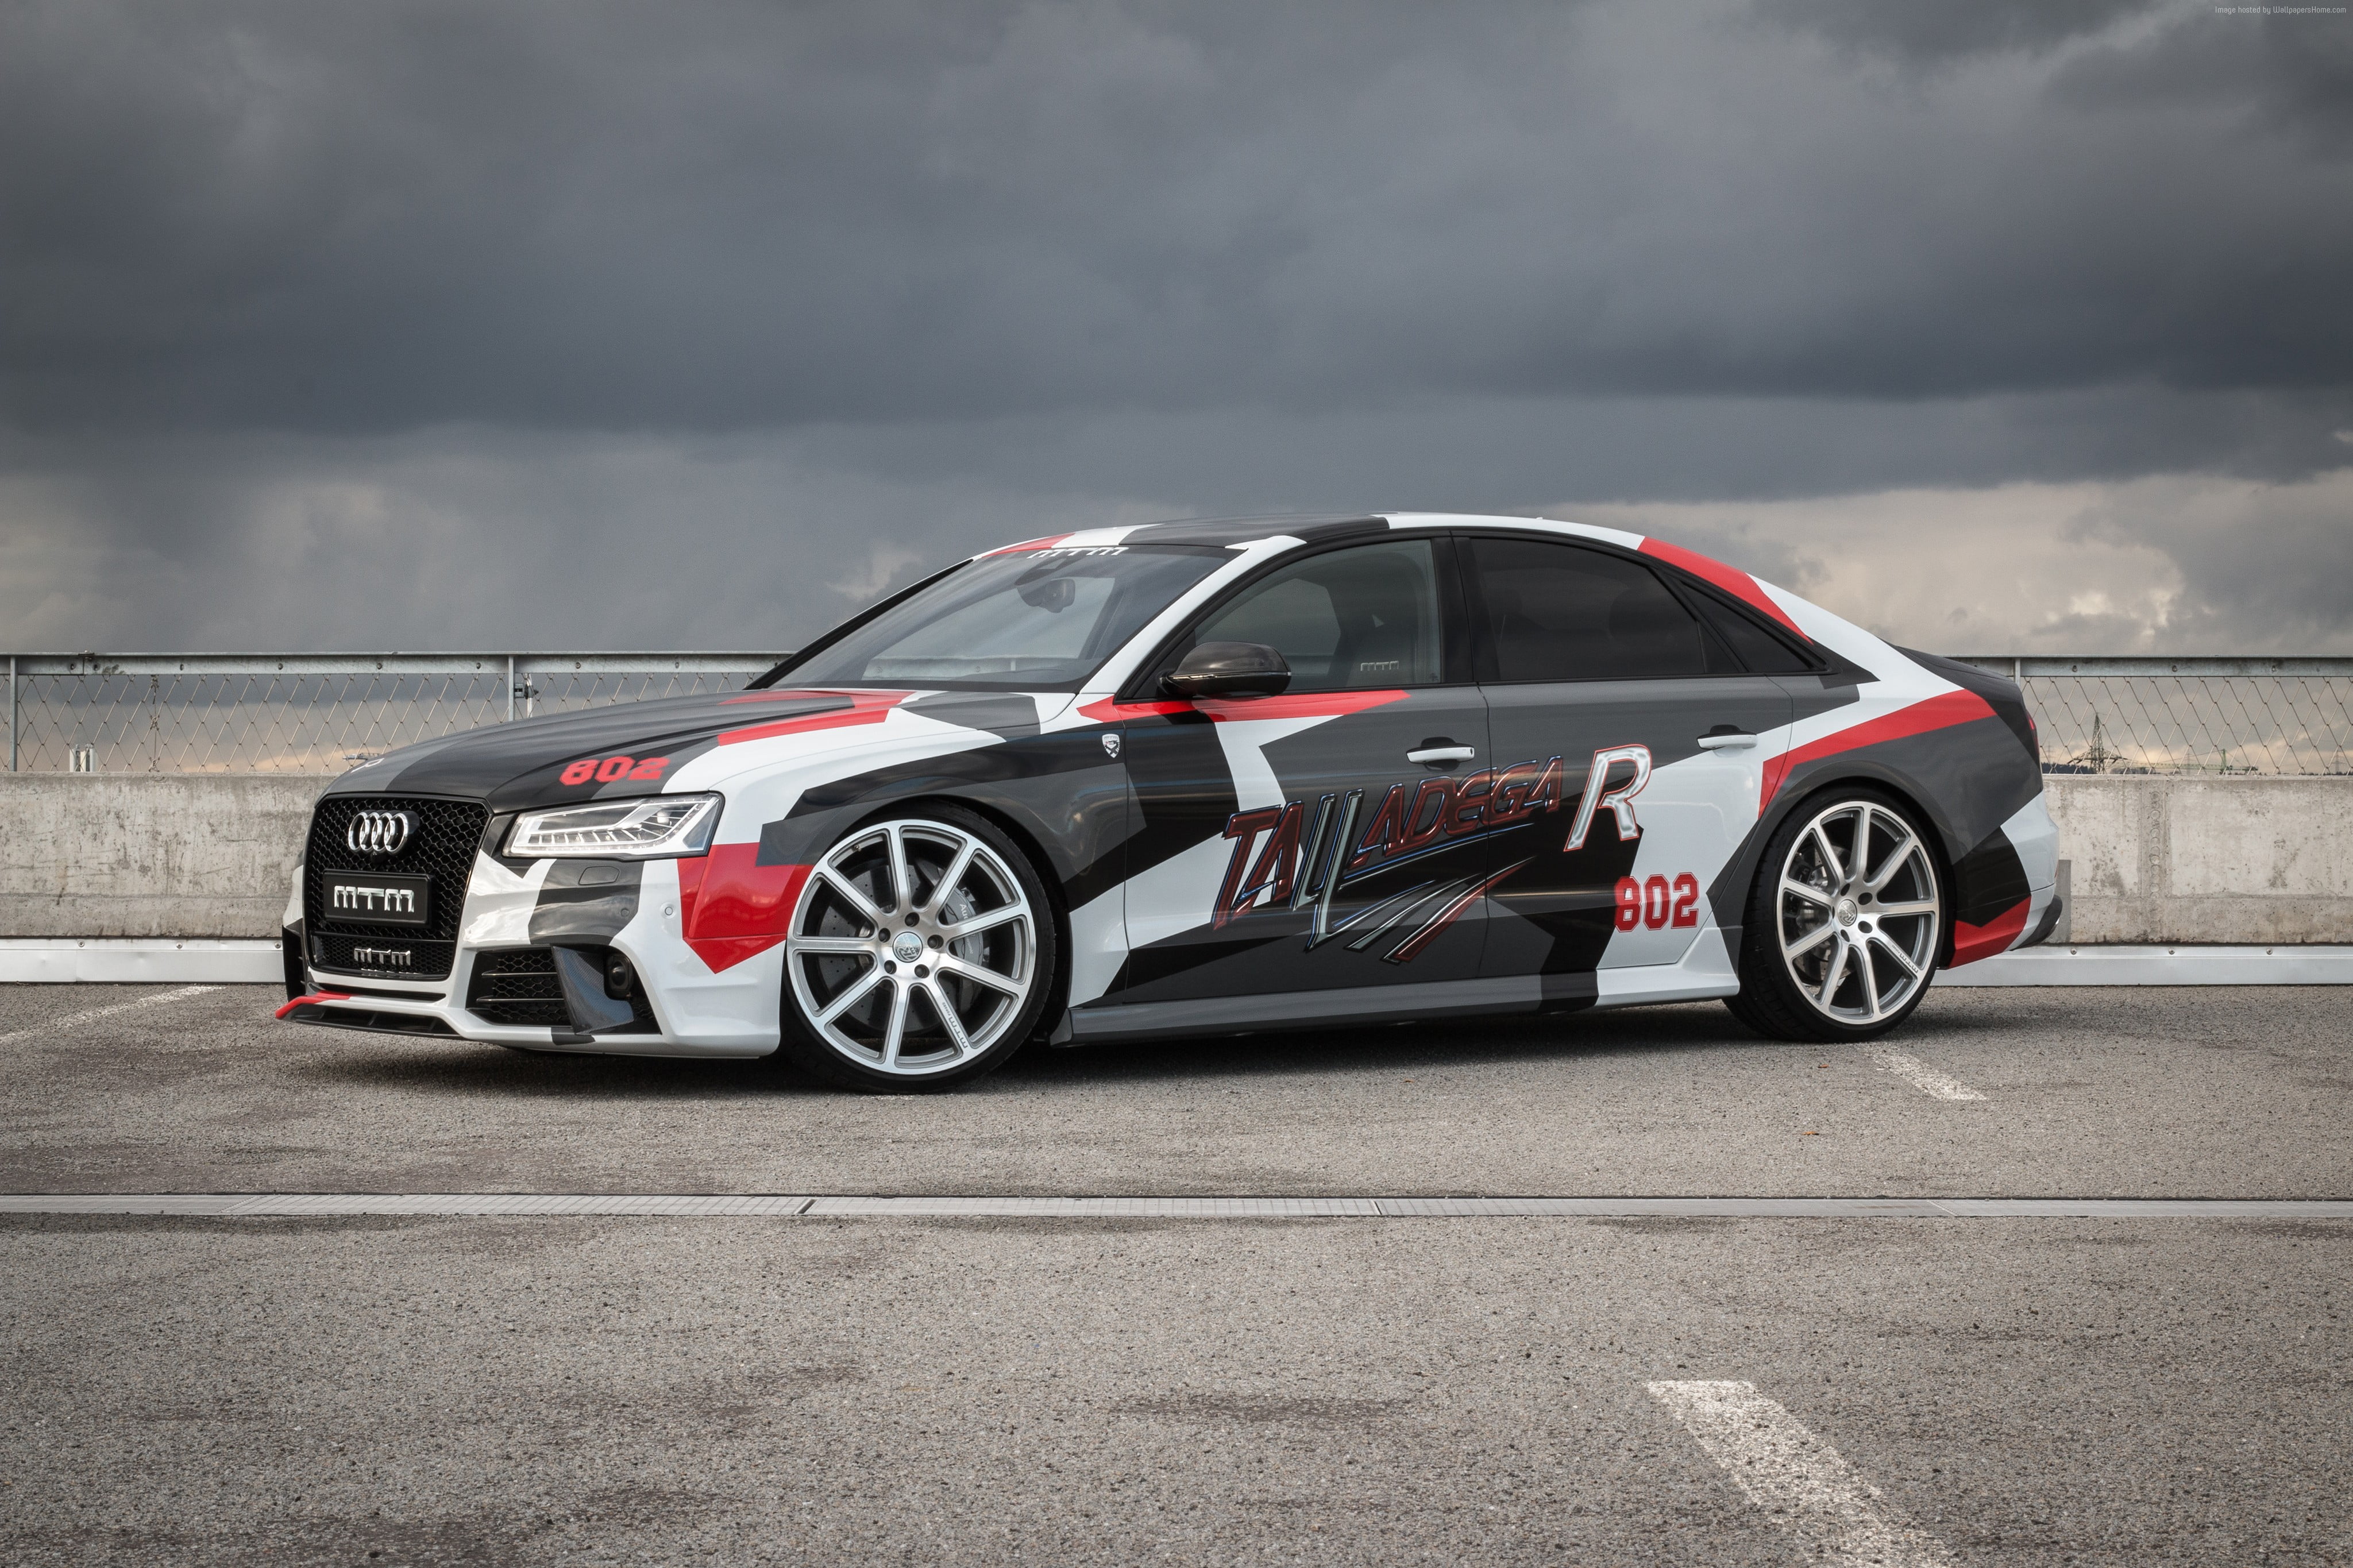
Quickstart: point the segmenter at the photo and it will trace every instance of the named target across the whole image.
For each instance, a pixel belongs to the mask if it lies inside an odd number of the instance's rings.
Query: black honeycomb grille
[[[315,810],[306,853],[305,912],[310,931],[351,937],[391,939],[391,944],[415,944],[421,962],[429,949],[438,952],[439,968],[431,971],[421,963],[413,973],[423,978],[447,975],[470,879],[490,813],[481,803],[364,795],[330,795]],[[324,907],[324,873],[370,871],[430,876],[434,879],[430,923],[423,928],[389,926],[327,918]],[[398,854],[382,858],[358,854],[348,847],[344,838],[353,815],[362,810],[407,810],[418,816],[418,831]]]
[[[577,1027],[565,997],[553,950],[544,946],[486,951],[475,955],[466,1007],[489,1023],[512,1026],[544,1026],[563,1031]],[[633,1016],[630,1023],[617,1028],[598,1028],[597,1034],[658,1034],[659,1025],[642,984],[633,986],[628,999]],[[601,972],[611,952],[609,948],[583,949],[592,964]]]
[[[453,964],[456,942],[417,940],[413,935],[394,938],[362,936],[313,931],[310,937],[312,967],[384,978],[442,979],[447,977]]]
[[[543,1026],[566,1030],[573,1025],[551,950],[543,946],[484,952],[477,955],[467,1005],[470,1011],[493,1024],[516,1026]]]

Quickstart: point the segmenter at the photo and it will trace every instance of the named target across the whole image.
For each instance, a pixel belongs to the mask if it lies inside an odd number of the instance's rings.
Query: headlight
[[[505,854],[519,858],[652,858],[699,856],[707,852],[723,802],[718,795],[660,796],[604,802],[522,815],[509,835]]]

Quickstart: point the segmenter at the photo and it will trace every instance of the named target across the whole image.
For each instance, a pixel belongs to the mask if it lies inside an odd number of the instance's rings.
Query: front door
[[[1748,670],[1648,563],[1621,552],[1528,537],[1471,536],[1463,541],[1482,640],[1480,652],[1499,768],[1493,792],[1512,817],[1492,840],[1495,906],[1482,972],[1546,976],[1546,998],[1556,1003],[1725,991],[1732,957],[1707,893],[1759,816],[1762,737],[1788,723],[1791,700],[1776,679]]]
[[[1293,668],[1293,684],[1281,697],[1155,705],[1176,710],[1127,726],[1123,752],[1142,818],[1131,851],[1151,862],[1127,882],[1128,963],[1106,1002],[1123,1004],[1284,994],[1475,978],[1483,944],[1486,856],[1474,823],[1464,819],[1461,784],[1489,767],[1488,717],[1448,607],[1456,600],[1445,537],[1393,537],[1292,557],[1210,610],[1166,662],[1199,641],[1250,641],[1278,647]]]

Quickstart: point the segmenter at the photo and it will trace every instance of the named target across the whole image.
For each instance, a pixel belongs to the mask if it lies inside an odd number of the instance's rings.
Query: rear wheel
[[[1008,1058],[1035,1027],[1055,970],[1055,927],[1043,883],[1025,855],[995,823],[960,807],[941,806],[910,812],[853,829],[817,860],[797,902],[786,943],[781,1052],[796,1065],[839,1087],[906,1093],[972,1081]]]
[[[1891,1030],[1917,1006],[1931,982],[1944,933],[1941,885],[1926,836],[1907,811],[1877,791],[1851,788],[1829,792],[1794,813],[1770,840],[1750,900],[1740,964],[1741,994],[1726,1003],[1741,1022],[1772,1037],[1825,1041],[1867,1040]]]

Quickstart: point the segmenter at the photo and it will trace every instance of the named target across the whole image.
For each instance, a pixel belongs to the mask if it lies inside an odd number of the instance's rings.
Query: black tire
[[[780,1002],[780,1058],[812,1077],[838,1088],[872,1093],[934,1092],[969,1084],[1008,1061],[1033,1035],[1058,989],[1059,933],[1046,883],[1029,856],[995,821],[948,802],[884,811],[841,836],[818,859],[793,910]],[[955,886],[940,884],[961,865]]]
[[[1738,1022],[1754,1033],[1770,1038],[1788,1037],[1777,1033],[1772,1026],[1751,1003],[1748,993],[1747,963],[1744,940],[1744,952],[1739,964],[1744,992],[1722,999],[1723,1005]]]
[[[1911,809],[1883,791],[1858,784],[1826,788],[1794,809],[1768,840],[1748,901],[1738,970],[1742,989],[1725,1005],[1746,1026],[1771,1039],[1858,1043],[1883,1036],[1907,1019],[1929,990],[1946,934],[1946,887],[1933,837]],[[1862,834],[1862,863],[1849,874],[1854,839],[1841,837],[1841,829]],[[1891,821],[1909,836],[1899,839],[1887,833]],[[1882,886],[1868,886],[1876,871]]]

